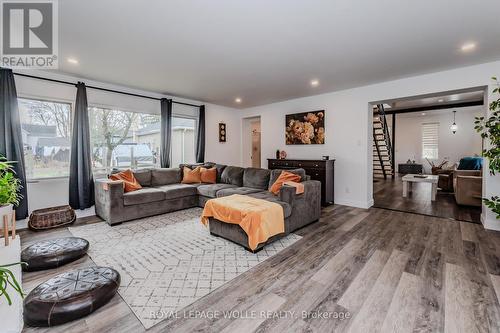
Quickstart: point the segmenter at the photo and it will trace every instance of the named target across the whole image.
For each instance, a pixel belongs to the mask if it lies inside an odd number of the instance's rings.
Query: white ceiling
[[[60,71],[91,79],[162,93],[177,95],[223,105],[245,107],[364,85],[377,82],[500,59],[500,30],[498,24],[499,0],[481,0],[480,5],[474,0],[428,0],[412,1],[390,0],[254,0],[250,1],[220,0],[209,1],[175,0],[105,0],[59,0],[60,58]],[[461,44],[469,41],[477,42],[477,49],[467,55],[460,51]],[[79,60],[79,65],[72,65],[63,60],[72,56]],[[320,80],[320,85],[314,89],[309,83],[312,78]],[[234,97],[241,97],[243,101],[240,106],[235,104]]]

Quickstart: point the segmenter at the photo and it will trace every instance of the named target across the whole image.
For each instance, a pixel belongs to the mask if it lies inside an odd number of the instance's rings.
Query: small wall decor
[[[312,144],[324,144],[325,136],[325,130],[324,123],[325,113],[324,109],[319,111],[315,111],[292,114],[286,115],[286,145]]]
[[[227,128],[225,123],[219,123],[219,142],[226,142],[227,134]]]

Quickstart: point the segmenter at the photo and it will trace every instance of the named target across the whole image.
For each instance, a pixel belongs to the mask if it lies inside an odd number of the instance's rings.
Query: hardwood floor
[[[321,220],[297,231],[303,238],[296,243],[186,308],[179,318],[168,318],[147,332],[295,332],[500,332],[500,308],[498,297],[500,290],[500,232],[486,231],[480,225],[377,208],[366,210],[342,206],[331,206],[324,209]],[[120,296],[116,295],[111,302],[91,315],[68,324],[47,329],[25,328],[25,332],[140,332],[145,330]],[[89,257],[84,258],[55,270],[25,274],[22,281],[27,292],[48,278],[71,268],[93,265]],[[23,247],[39,240],[70,235],[66,227],[40,234],[29,231],[21,233]],[[225,318],[222,311],[241,311],[248,315],[255,313],[255,318]],[[211,314],[219,314],[216,318],[206,317]],[[92,218],[82,223],[93,223]]]
[[[412,191],[406,198],[402,197],[403,187],[401,176],[396,176],[395,179],[388,178],[387,180],[377,178],[374,182],[374,205],[375,207],[415,213],[476,223],[480,223],[481,207],[461,206],[457,204],[453,193],[449,193],[438,190],[436,197],[436,201],[431,202],[431,188],[430,184],[424,183],[413,183],[412,187]]]

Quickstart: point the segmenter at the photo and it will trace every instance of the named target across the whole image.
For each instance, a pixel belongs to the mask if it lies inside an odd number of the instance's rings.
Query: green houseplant
[[[15,175],[12,165],[14,162],[7,161],[3,156],[0,156],[0,217],[4,215],[12,215],[12,205],[17,205],[22,197],[19,193],[21,186],[20,180]],[[13,303],[8,291],[10,287],[22,297],[24,296],[20,285],[16,279],[13,273],[9,268],[10,267],[24,263],[19,262],[5,265],[0,265],[0,297],[4,296],[10,306]]]
[[[488,140],[489,145],[483,150],[482,155],[488,159],[490,174],[493,175],[500,171],[500,84],[496,77],[491,78],[495,81],[496,85],[492,92],[497,98],[490,102],[489,109],[491,113],[487,118],[483,117],[475,117],[475,128],[482,138]],[[484,198],[483,201],[487,207],[497,214],[497,219],[500,219],[500,196],[493,196],[490,198]]]
[[[15,173],[12,167],[13,162],[8,161],[2,156],[0,156],[0,206],[18,205],[21,198],[19,191],[21,187],[20,181],[16,176],[15,178]]]

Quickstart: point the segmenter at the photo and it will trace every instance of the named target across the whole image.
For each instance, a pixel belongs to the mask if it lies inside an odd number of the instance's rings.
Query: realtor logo
[[[13,68],[57,68],[58,35],[57,16],[57,0],[42,0],[22,1],[0,0],[2,21],[1,28],[1,66]]]

